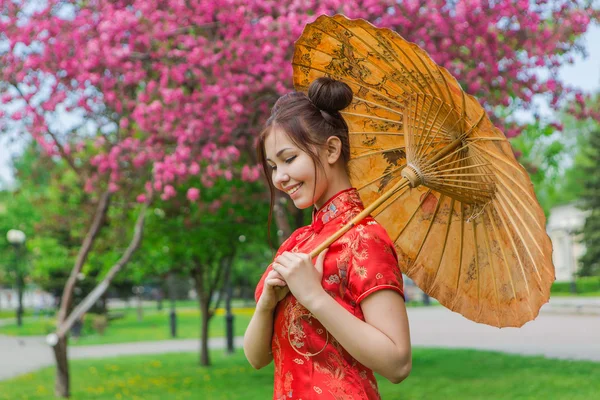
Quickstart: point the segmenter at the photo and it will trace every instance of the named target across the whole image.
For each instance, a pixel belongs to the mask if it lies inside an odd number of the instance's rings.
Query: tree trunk
[[[210,300],[208,297],[204,287],[204,268],[200,263],[196,263],[196,268],[194,268],[192,274],[199,304],[199,308],[201,315],[200,355],[200,365],[205,366],[210,366],[210,357],[208,351],[208,331],[211,315],[209,306]]]
[[[210,358],[208,350],[208,344],[209,324],[211,316],[210,311],[207,306],[201,303],[201,314],[202,318],[201,334],[201,342],[200,361],[200,365],[205,366],[210,366]]]
[[[57,344],[53,347],[56,363],[55,395],[57,397],[67,398],[70,397],[70,388],[69,367],[67,355],[67,345],[68,337],[64,337],[59,339]]]

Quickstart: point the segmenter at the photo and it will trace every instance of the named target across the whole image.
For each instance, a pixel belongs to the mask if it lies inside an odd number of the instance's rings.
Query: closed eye
[[[287,164],[290,164],[297,156],[293,156],[283,161]],[[275,171],[276,169],[276,165],[271,165],[270,167],[272,171]]]

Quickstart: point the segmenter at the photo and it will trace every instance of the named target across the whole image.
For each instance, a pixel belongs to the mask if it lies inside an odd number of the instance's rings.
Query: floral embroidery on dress
[[[327,208],[327,213],[326,211],[320,220],[324,223],[330,222],[329,221],[334,218],[338,210],[338,209],[334,203],[331,203]]]
[[[333,274],[334,275],[330,275],[327,279],[326,282],[330,284],[338,284],[340,283],[340,279],[339,275]]]
[[[356,267],[355,271],[358,276],[362,279],[366,279],[367,277],[367,270],[365,267],[361,266],[357,268]]]

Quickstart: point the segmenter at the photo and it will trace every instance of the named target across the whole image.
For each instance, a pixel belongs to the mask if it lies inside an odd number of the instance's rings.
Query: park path
[[[600,361],[600,299],[574,300],[552,300],[543,307],[539,317],[520,328],[506,328],[500,329],[471,322],[460,315],[441,307],[408,308],[412,345],[417,346],[491,350],[528,355],[541,355],[552,358]],[[52,352],[42,337],[13,337],[0,335],[0,380],[6,379],[47,366],[54,365]],[[199,351],[199,339],[183,339],[152,342],[147,342],[86,346],[70,346],[69,351],[69,359],[97,358],[140,354],[154,354],[174,352],[188,352]],[[209,341],[209,347],[213,349],[225,348],[225,338],[214,338]],[[242,347],[242,337],[237,337],[235,343],[236,348]]]

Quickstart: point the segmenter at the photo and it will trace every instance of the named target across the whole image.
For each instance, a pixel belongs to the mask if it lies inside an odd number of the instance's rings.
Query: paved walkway
[[[553,358],[600,361],[600,299],[578,299],[559,301],[554,300],[544,306],[539,317],[520,328],[506,328],[500,329],[471,322],[460,315],[441,307],[408,308],[411,331],[411,342],[415,346],[483,349],[530,355],[542,355]],[[8,378],[54,364],[53,354],[43,337],[18,338],[0,335],[0,380]],[[69,359],[95,358],[137,354],[149,354],[199,351],[199,339],[187,339],[155,342],[145,342],[107,345],[85,346],[73,346],[69,348]],[[224,338],[214,338],[208,342],[211,349],[225,348]],[[242,346],[242,338],[238,337],[235,344],[238,348]],[[576,300],[578,304],[568,304]]]

